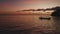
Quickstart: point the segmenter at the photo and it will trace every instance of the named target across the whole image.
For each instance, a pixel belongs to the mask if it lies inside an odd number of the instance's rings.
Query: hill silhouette
[[[51,8],[55,11],[50,15],[52,16],[56,16],[56,17],[60,16],[60,6],[56,6],[58,7]]]

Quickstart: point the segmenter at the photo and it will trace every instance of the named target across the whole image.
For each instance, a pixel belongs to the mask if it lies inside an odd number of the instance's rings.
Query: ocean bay
[[[42,15],[1,15],[0,18],[0,31],[8,30],[9,31],[22,30],[31,30],[32,32],[35,31],[41,31],[45,33],[45,32],[49,32],[47,33],[51,32],[51,34],[53,30],[53,33],[56,29],[55,24],[53,17],[51,17],[51,20],[43,20],[45,19],[42,20],[38,18],[42,16],[43,17],[48,17],[50,15],[44,15],[46,16]]]

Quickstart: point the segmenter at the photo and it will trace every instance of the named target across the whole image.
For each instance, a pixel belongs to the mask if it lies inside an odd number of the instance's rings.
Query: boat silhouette
[[[39,17],[39,19],[43,19],[50,20],[52,18],[50,17]]]

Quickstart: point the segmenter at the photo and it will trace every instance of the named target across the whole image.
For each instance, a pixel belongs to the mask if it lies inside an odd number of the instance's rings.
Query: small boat
[[[50,17],[46,18],[48,17],[39,17],[39,19],[43,19],[50,20],[51,18]]]

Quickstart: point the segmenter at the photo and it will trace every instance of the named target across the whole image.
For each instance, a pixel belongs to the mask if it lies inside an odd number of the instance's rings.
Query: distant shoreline
[[[46,14],[42,15],[44,14],[0,14],[0,16],[16,16],[23,15],[21,16],[30,15],[35,16],[33,15],[45,16]],[[48,16],[52,16],[51,15],[47,14]]]

